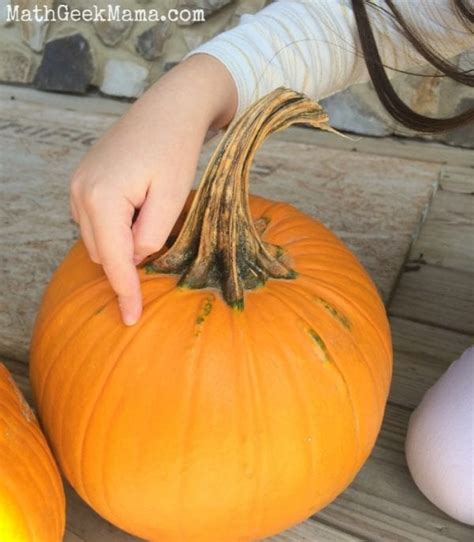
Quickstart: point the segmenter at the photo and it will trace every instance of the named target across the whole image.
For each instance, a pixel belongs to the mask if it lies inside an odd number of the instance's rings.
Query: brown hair
[[[374,88],[381,102],[392,117],[407,127],[422,132],[440,132],[452,129],[474,121],[474,108],[469,109],[457,115],[447,118],[433,118],[419,114],[406,105],[394,89],[385,71],[384,65],[379,53],[369,17],[367,12],[366,5],[374,9],[380,9],[398,23],[400,30],[418,52],[422,56],[445,76],[449,77],[465,85],[474,86],[474,77],[471,73],[473,69],[465,71],[461,70],[455,65],[442,57],[428,44],[424,42],[415,29],[411,28],[395,5],[392,0],[385,0],[388,9],[383,8],[379,5],[374,4],[369,0],[352,0],[352,4],[364,57]],[[452,0],[455,9],[458,16],[469,30],[469,23],[474,23],[474,13],[464,0]]]

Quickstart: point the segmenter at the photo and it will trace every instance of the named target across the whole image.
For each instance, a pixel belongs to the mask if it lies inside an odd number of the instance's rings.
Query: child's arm
[[[92,259],[102,265],[118,297],[125,323],[134,324],[141,314],[141,299],[138,275],[134,264],[163,245],[183,205],[191,186],[204,137],[208,129],[223,127],[254,101],[280,85],[288,86],[318,99],[368,78],[365,63],[358,49],[357,29],[349,0],[282,0],[272,4],[254,16],[243,15],[240,25],[191,52],[185,60],[161,78],[95,146],[85,157],[73,177],[71,191],[71,208]],[[457,18],[449,0],[400,1],[396,4],[441,54],[448,56],[472,45],[472,36]],[[400,68],[420,63],[420,58],[394,28],[393,23],[376,8],[369,8],[384,63]],[[140,207],[139,217],[131,229],[132,215]]]
[[[287,86],[318,100],[342,90],[353,84],[369,80],[369,76],[361,50],[356,23],[350,0],[277,0],[254,15],[246,14],[242,16],[239,25],[191,51],[185,58],[197,53],[206,53],[218,59],[227,67],[237,86],[238,99],[237,116],[255,101],[280,86]],[[456,13],[453,0],[394,0],[395,5],[409,24],[432,49],[445,58],[454,56],[474,45],[474,34],[465,27]],[[383,62],[388,66],[401,70],[426,63],[404,36],[396,21],[387,13],[388,7],[384,1],[374,0],[366,7]],[[396,70],[386,70],[389,77],[396,75]]]
[[[141,292],[135,264],[146,256],[162,247],[184,204],[194,178],[198,159],[206,133],[211,128],[221,128],[228,124],[234,115],[237,101],[235,87],[227,70],[220,62],[207,55],[195,55],[174,68],[136,102],[130,109],[94,146],[82,160],[73,176],[71,184],[71,208],[73,216],[80,226],[81,234],[92,260],[102,264],[113,288],[117,292],[124,322],[129,325],[137,321],[141,313]],[[139,216],[131,229],[133,215],[136,208],[140,208]]]

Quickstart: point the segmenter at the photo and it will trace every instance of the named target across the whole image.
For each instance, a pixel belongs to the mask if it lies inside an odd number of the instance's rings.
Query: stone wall
[[[137,97],[164,72],[180,60],[188,51],[217,34],[237,24],[242,13],[253,13],[264,7],[269,0],[0,0],[0,82],[31,84],[42,90],[68,92],[83,94],[97,87],[106,95],[130,98]],[[7,22],[8,11],[17,6],[26,12],[38,7],[46,6],[56,11],[57,15],[73,10],[108,9],[108,5],[125,10],[145,10],[149,20],[156,12],[167,17],[170,9],[176,9],[172,17],[176,19],[178,14],[191,20],[163,21],[98,21],[94,22],[78,21],[51,21],[45,24],[36,20]]]
[[[0,82],[28,84],[42,90],[83,94],[98,89],[106,95],[127,98],[135,98],[182,58],[188,51],[217,34],[236,25],[242,13],[254,13],[272,0],[0,0]],[[362,84],[324,100],[323,104],[330,114],[332,123],[336,128],[360,134],[379,136],[394,134],[410,137],[415,135],[393,121],[380,104],[370,84]],[[421,113],[434,116],[448,116],[474,105],[474,91],[447,79],[398,75],[394,80],[395,86],[408,104]],[[34,21],[7,22],[8,9],[31,10],[37,5],[49,7],[58,14],[66,9],[79,11],[83,14],[92,8],[105,9],[109,6],[126,10],[143,10],[149,15],[156,12],[166,16],[171,8],[187,14],[191,20],[163,21],[105,21],[88,22],[54,21],[45,23]],[[474,147],[474,127],[470,126],[434,138],[454,145]],[[465,70],[474,67],[474,50],[459,57],[458,62]]]
[[[370,83],[354,85],[345,91],[330,97],[321,102],[330,115],[332,125],[339,129],[363,135],[384,136],[395,134],[407,137],[421,137],[420,134],[415,134],[395,121],[384,109]],[[474,89],[444,77],[417,77],[400,73],[392,79],[393,85],[406,104],[419,113],[424,115],[436,117],[447,117],[455,115],[469,108],[474,108]],[[458,146],[474,148],[474,124],[438,135],[422,137]],[[462,54],[455,60],[459,67],[466,70],[474,68],[474,48]],[[431,74],[435,71],[430,67],[413,69],[418,73]]]

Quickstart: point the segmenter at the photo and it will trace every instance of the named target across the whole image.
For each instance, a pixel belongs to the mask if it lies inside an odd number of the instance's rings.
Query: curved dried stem
[[[245,290],[254,288],[266,282],[269,278],[291,279],[296,276],[295,272],[284,263],[280,250],[261,241],[260,234],[265,225],[261,223],[256,225],[252,221],[248,199],[250,169],[256,152],[267,136],[296,123],[309,125],[323,129],[329,129],[327,115],[317,103],[300,93],[281,87],[258,101],[240,117],[232,122],[223,138],[213,154],[201,180],[195,199],[183,226],[173,246],[164,255],[150,258],[145,265],[149,272],[181,274],[180,286],[190,288],[219,287],[228,304],[239,309],[243,308]]]

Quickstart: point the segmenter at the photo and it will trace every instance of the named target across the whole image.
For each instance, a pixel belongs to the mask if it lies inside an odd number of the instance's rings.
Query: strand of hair
[[[392,117],[405,126],[416,131],[431,133],[443,132],[470,123],[474,121],[474,109],[470,109],[458,115],[447,118],[434,118],[422,115],[414,111],[403,102],[394,89],[385,71],[377,46],[365,5],[365,0],[352,0],[353,9],[359,33],[360,40],[366,64],[376,92],[382,103]],[[399,21],[402,27],[404,21]],[[397,17],[396,11],[393,16]]]

